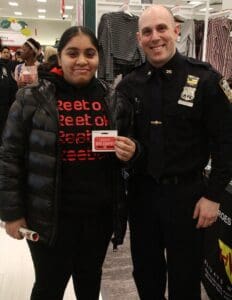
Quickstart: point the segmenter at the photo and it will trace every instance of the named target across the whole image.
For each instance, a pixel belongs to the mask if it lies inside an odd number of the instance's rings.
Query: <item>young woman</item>
[[[65,31],[60,40],[58,51],[59,67],[51,69],[49,73],[43,73],[38,85],[23,88],[18,92],[16,100],[11,108],[3,136],[0,165],[0,218],[6,222],[6,232],[15,239],[22,239],[18,229],[25,226],[39,233],[41,238],[38,243],[28,242],[35,270],[36,278],[31,298],[33,300],[61,300],[69,277],[73,276],[75,290],[78,300],[97,300],[99,296],[102,266],[112,234],[114,245],[122,244],[126,226],[126,211],[124,186],[121,174],[121,164],[131,159],[135,152],[135,144],[129,137],[131,108],[116,100],[115,96],[105,83],[94,78],[98,65],[98,43],[93,33],[86,28],[74,26]],[[92,151],[91,136],[92,130],[107,130],[116,128],[121,136],[116,137],[114,153]]]

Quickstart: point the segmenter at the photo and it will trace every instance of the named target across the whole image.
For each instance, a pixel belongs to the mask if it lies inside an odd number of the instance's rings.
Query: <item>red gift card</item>
[[[115,130],[108,130],[104,131],[92,131],[92,151],[95,152],[110,152],[115,151],[114,147],[115,143],[115,138],[117,135],[117,131]]]
[[[116,137],[106,137],[102,136],[104,137],[95,137],[94,142],[95,143],[94,148],[97,150],[114,150],[115,138]]]

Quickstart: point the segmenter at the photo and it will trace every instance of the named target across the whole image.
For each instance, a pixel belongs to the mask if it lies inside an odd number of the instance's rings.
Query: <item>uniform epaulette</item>
[[[198,66],[201,66],[207,70],[212,72],[216,74],[220,77],[222,76],[220,74],[210,63],[202,61],[189,57],[187,57],[187,60],[190,64]]]
[[[194,65],[198,65],[199,67],[199,65],[205,67],[207,69],[213,69],[211,65],[212,64],[210,64],[207,62],[206,62],[199,60],[189,57],[186,58],[188,62]]]

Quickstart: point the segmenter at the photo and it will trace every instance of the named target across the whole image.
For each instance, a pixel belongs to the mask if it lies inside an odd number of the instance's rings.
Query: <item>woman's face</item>
[[[92,43],[89,37],[83,33],[79,33],[79,34],[71,39],[62,50],[59,56],[59,63],[62,68],[65,80],[70,83],[74,85],[81,86],[87,85],[94,76],[98,66],[99,60],[98,52],[96,48]]]

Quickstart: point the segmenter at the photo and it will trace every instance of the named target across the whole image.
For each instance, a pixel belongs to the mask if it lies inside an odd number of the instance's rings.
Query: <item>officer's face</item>
[[[168,11],[164,8],[160,6],[155,6],[148,9],[142,14],[140,19],[139,24],[138,40],[146,55],[147,59],[152,65],[156,67],[160,67],[167,63],[172,57],[175,54],[176,48],[175,44],[179,33],[179,27],[174,21],[172,17]]]

